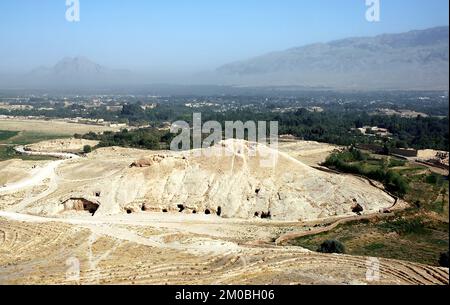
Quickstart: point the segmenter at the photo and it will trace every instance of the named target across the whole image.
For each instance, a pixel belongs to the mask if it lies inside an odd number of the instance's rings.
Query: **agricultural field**
[[[5,141],[17,135],[19,133],[16,131],[6,131],[0,130],[0,142]]]
[[[112,128],[104,126],[97,125],[93,125],[70,123],[62,121],[52,120],[35,120],[13,119],[0,119],[0,130],[7,131],[35,132],[40,133],[54,135],[59,135],[72,136],[77,133],[82,134],[87,133],[91,131],[93,132],[116,131],[119,129],[117,128]]]

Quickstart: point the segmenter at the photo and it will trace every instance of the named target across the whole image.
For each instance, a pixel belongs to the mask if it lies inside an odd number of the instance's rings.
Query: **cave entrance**
[[[208,209],[206,209],[205,212],[206,215],[210,215],[211,213],[212,212]]]
[[[217,209],[217,216],[221,216],[222,212],[222,208],[219,206]]]
[[[95,203],[85,200],[84,204],[83,202],[83,207],[85,211],[87,211],[94,216],[94,215],[97,211],[99,207],[99,205]]]
[[[268,213],[262,212],[261,217],[263,219],[270,219],[271,217],[271,213],[270,211],[266,212]]]
[[[178,208],[180,213],[181,213],[185,210],[185,206],[181,204],[177,205]]]
[[[353,205],[352,208],[352,212],[358,214],[356,215],[361,215],[361,214],[364,210],[364,208],[358,203],[357,203]]]
[[[96,213],[99,207],[99,204],[85,199],[83,198],[71,198],[64,203],[65,207],[66,210],[85,211],[89,212],[93,217],[95,213]]]

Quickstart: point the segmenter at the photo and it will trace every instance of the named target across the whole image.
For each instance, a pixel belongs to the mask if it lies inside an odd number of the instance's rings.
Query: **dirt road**
[[[80,158],[77,155],[68,153],[54,153],[38,152],[26,151],[23,146],[19,146],[14,149],[19,153],[28,155],[43,156],[48,156],[58,158],[63,160],[59,160],[51,162],[43,168],[38,168],[34,169],[31,173],[31,177],[13,184],[0,187],[0,194],[4,194],[17,191],[25,188],[37,185],[43,181],[47,179],[51,179],[55,174],[55,170],[62,164],[69,160]]]

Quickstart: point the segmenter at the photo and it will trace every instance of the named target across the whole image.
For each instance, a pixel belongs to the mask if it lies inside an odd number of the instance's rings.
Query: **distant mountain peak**
[[[25,82],[26,82],[38,87],[52,87],[56,86],[69,87],[83,87],[100,86],[122,84],[127,82],[131,78],[131,74],[129,71],[119,70],[113,70],[96,63],[86,57],[81,56],[77,57],[66,57],[57,62],[53,67],[41,67],[34,70],[25,77]]]
[[[73,58],[69,57],[65,57],[56,64],[53,68],[54,72],[58,74],[65,74],[70,75],[75,73],[76,74],[94,73],[95,74],[108,72],[108,69],[92,61],[85,57],[75,57]]]

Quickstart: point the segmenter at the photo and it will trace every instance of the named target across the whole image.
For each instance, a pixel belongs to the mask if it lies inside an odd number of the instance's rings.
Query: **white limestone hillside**
[[[283,221],[312,220],[336,216],[355,215],[352,210],[357,203],[364,208],[363,214],[375,213],[394,205],[394,199],[383,191],[370,185],[366,180],[355,177],[328,173],[314,169],[293,158],[286,154],[272,150],[264,146],[242,141],[228,140],[212,148],[194,152],[154,152],[117,148],[106,148],[97,150],[86,158],[66,161],[56,171],[56,176],[47,184],[51,190],[34,199],[29,197],[29,204],[24,207],[25,212],[49,216],[67,213],[91,213],[95,216],[101,216],[127,213],[162,212],[173,213],[208,214],[212,217],[237,218],[248,219],[257,217]],[[277,154],[277,162],[271,167],[261,166],[261,161],[266,160],[269,152]]]

